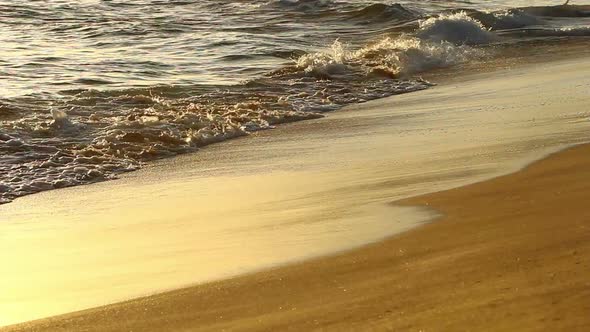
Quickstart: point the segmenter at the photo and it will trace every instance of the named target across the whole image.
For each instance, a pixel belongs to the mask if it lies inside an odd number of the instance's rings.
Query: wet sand
[[[427,206],[444,214],[433,223],[352,252],[235,278],[7,328],[3,331],[169,331],[328,330],[461,331],[581,331],[590,329],[590,212],[587,206],[590,195],[590,145],[583,145],[555,154],[516,173],[473,185],[404,200],[395,204]]]

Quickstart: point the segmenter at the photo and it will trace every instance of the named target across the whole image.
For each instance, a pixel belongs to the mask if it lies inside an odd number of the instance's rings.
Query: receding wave
[[[106,91],[86,90],[62,92],[69,97],[63,99],[60,105],[51,107],[45,112],[22,112],[17,120],[4,122],[0,139],[0,172],[4,175],[0,184],[0,204],[20,196],[46,190],[102,181],[115,178],[120,173],[135,170],[147,161],[195,151],[200,147],[273,127],[278,124],[321,117],[323,112],[330,111],[349,104],[427,88],[431,84],[421,80],[406,80],[376,79],[348,82],[341,80],[317,80],[304,76],[271,76],[238,86],[170,87]]]

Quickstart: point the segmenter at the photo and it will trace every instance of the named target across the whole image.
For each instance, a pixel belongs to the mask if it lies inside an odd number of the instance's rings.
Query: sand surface
[[[413,198],[397,203],[427,206],[445,214],[438,221],[353,252],[136,300],[14,327],[3,331],[169,331],[314,330],[475,331],[586,331],[590,329],[590,212],[587,205],[590,194],[590,145],[572,148],[536,163],[517,173],[460,188]]]

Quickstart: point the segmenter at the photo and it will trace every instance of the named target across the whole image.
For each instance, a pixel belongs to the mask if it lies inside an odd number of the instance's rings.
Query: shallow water
[[[0,0],[0,203],[35,192],[113,179],[121,173],[141,168],[148,161],[194,151],[205,145],[245,135],[283,123],[321,117],[325,113],[345,105],[428,88],[432,84],[421,79],[420,75],[436,69],[453,67],[462,63],[476,63],[504,56],[514,49],[533,51],[530,42],[552,44],[586,38],[590,33],[590,9],[586,7],[529,7],[535,4],[546,6],[555,4],[544,1],[407,1],[399,2],[307,0],[209,1],[32,1],[21,3]]]

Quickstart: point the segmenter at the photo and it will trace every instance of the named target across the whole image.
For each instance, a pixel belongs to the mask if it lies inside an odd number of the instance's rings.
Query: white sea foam
[[[352,55],[340,41],[336,40],[327,51],[306,54],[297,59],[296,66],[301,69],[307,74],[320,77],[329,77],[332,75],[345,73],[347,69],[347,63],[353,61]]]
[[[229,96],[224,97],[222,91],[216,95],[207,94],[173,105],[165,98],[150,96],[149,91],[144,95],[110,95],[107,91],[100,98],[92,97],[95,92],[89,91],[80,94],[74,101],[80,99],[86,101],[93,99],[92,105],[105,101],[110,105],[118,107],[119,113],[113,113],[109,107],[101,108],[97,107],[81,108],[70,111],[76,116],[70,116],[62,109],[50,109],[48,115],[32,113],[28,116],[13,122],[7,122],[10,126],[3,129],[17,132],[22,137],[16,137],[3,133],[0,137],[0,171],[3,175],[0,185],[0,203],[8,202],[15,197],[50,189],[100,181],[113,178],[119,173],[136,169],[144,161],[196,150],[198,147],[245,135],[251,132],[268,128],[275,124],[321,117],[318,113],[295,111],[289,105],[274,108],[278,103],[260,99],[246,102]]]
[[[406,76],[437,68],[446,67],[473,59],[482,56],[484,52],[466,45],[488,43],[494,41],[497,37],[485,27],[482,23],[462,12],[452,14],[445,14],[420,21],[418,30],[413,34],[405,34],[395,38],[387,37],[356,50],[352,50],[347,46],[337,40],[326,51],[307,54],[298,58],[295,65],[303,74],[319,78],[333,78],[339,76],[354,75],[363,72],[366,76],[381,75],[392,77]]]
[[[327,51],[308,54],[301,57],[296,61],[296,66],[302,70],[305,74],[320,78],[328,78],[340,75],[352,74],[362,71],[365,76],[380,75],[392,77],[406,76],[437,68],[448,67],[483,55],[483,52],[467,46],[453,44],[446,41],[433,42],[410,36],[403,36],[399,38],[387,37],[375,43],[370,44],[357,50],[351,50],[336,40]]]
[[[396,38],[386,38],[377,43],[361,49],[355,53],[355,57],[365,59],[370,65],[371,70],[383,70],[391,73],[396,76],[401,75],[409,75],[419,73],[436,68],[442,68],[457,64],[466,61],[483,53],[471,48],[462,46],[456,46],[447,42],[433,43],[412,37]]]

